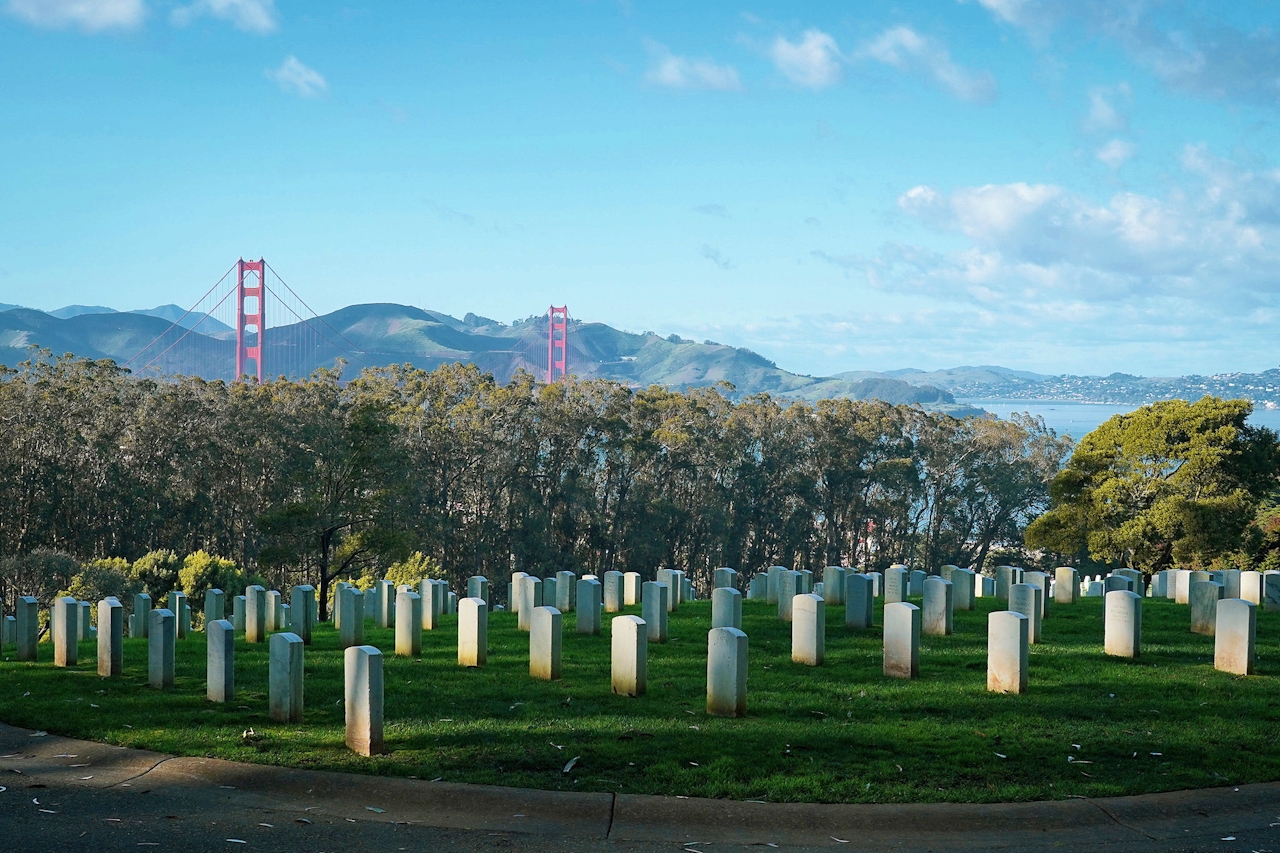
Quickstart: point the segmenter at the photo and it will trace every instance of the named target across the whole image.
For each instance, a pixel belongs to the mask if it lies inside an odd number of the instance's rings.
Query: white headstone
[[[1215,642],[1214,667],[1218,670],[1238,675],[1250,675],[1254,673],[1256,635],[1256,622],[1257,604],[1244,599],[1224,599],[1218,603]]]
[[[742,628],[742,597],[736,588],[726,586],[712,589],[712,628],[727,627]]]
[[[78,600],[70,595],[54,600],[50,613],[50,629],[54,646],[54,665],[58,667],[75,666],[78,661],[78,644],[80,632],[80,608]]]
[[[524,572],[513,572],[508,587],[508,603],[510,611],[518,614],[519,610],[519,582],[520,578],[530,576]]]
[[[792,570],[786,570],[778,574],[779,586],[777,603],[779,619],[788,622],[792,621],[793,600],[798,593],[801,581],[799,572]]]
[[[1023,583],[1018,583],[1010,587],[1007,610],[1020,613],[1028,617],[1028,643],[1035,644],[1041,642],[1042,636],[1041,598],[1042,594],[1041,588],[1035,584]]]
[[[1079,574],[1077,570],[1071,567],[1057,567],[1055,571],[1055,585],[1054,596],[1057,604],[1076,604],[1079,594]]]
[[[247,595],[243,594],[233,598],[233,615],[232,620],[235,631],[239,634],[245,634],[247,623]]]
[[[874,605],[874,578],[870,575],[849,572],[845,577],[845,627],[856,629],[866,629],[873,627]]]
[[[973,610],[976,588],[976,576],[973,572],[954,566],[950,576],[950,580],[953,586],[953,611],[969,611]]]
[[[954,583],[939,577],[935,576],[926,578],[923,586],[922,633],[931,636],[947,636],[953,632]]]
[[[611,688],[613,693],[626,696],[638,697],[644,695],[647,689],[647,627],[642,619],[633,615],[614,617],[611,621]]]
[[[134,594],[130,634],[132,638],[146,638],[149,627],[149,614],[151,610],[151,597],[145,593]]]
[[[742,717],[746,715],[748,647],[748,636],[739,629],[724,627],[711,629],[708,635],[707,692],[707,713],[712,716],[733,717]]]
[[[300,636],[290,632],[273,634],[269,643],[269,713],[272,719],[278,722],[295,723],[302,721],[304,704],[303,688],[304,670],[304,645]],[[345,621],[352,613],[348,611],[342,615]],[[358,592],[354,590],[342,590],[343,593]],[[363,614],[356,613],[357,618]],[[348,627],[344,622],[344,629]]]
[[[518,617],[518,630],[527,632],[531,630],[533,611],[541,605],[542,595],[542,581],[535,577],[527,575],[516,580],[515,598]]]
[[[1119,657],[1134,658],[1140,656],[1142,629],[1142,598],[1134,592],[1126,590],[1116,590],[1105,594],[1104,647],[1105,654]]]
[[[16,641],[16,657],[18,661],[33,662],[38,661],[39,614],[39,603],[36,598],[29,596],[21,596],[15,603]]]
[[[987,689],[992,692],[1009,693],[1022,693],[1026,691],[1028,680],[1029,639],[1030,619],[1020,611],[992,611],[988,616],[988,646]]]
[[[344,686],[345,744],[357,754],[369,756],[384,753],[383,722],[384,708],[383,655],[375,646],[361,645],[347,648],[344,654]]]
[[[1189,587],[1192,572],[1189,570],[1176,570],[1175,575],[1175,601],[1179,604],[1189,604]]]
[[[1040,615],[1042,619],[1048,617],[1050,610],[1052,597],[1050,577],[1047,573],[1038,571],[1024,571],[1022,582],[1035,585],[1041,589],[1040,601],[1041,609]]]
[[[1224,589],[1223,585],[1209,581],[1193,581],[1190,585],[1189,600],[1191,616],[1190,630],[1194,633],[1213,636],[1216,625],[1216,613],[1219,602],[1223,597]]]
[[[361,591],[351,586],[338,589],[337,611],[339,626],[339,642],[342,649],[364,644],[364,596]]]
[[[825,657],[825,602],[818,596],[810,593],[798,595],[793,599],[792,612],[792,661],[810,666],[821,666]]]
[[[555,601],[550,603],[563,613],[573,612],[576,607],[577,587],[578,579],[574,572],[565,570],[556,573]]]
[[[461,667],[481,667],[487,665],[487,645],[488,611],[485,601],[478,598],[466,598],[459,601],[458,640],[458,662]]]
[[[845,579],[848,572],[843,567],[835,566],[824,567],[821,585],[824,601],[829,604],[843,604],[845,592]]]
[[[907,679],[916,678],[919,673],[919,640],[921,629],[921,610],[916,605],[905,602],[887,603],[884,608],[883,671],[886,676]]]
[[[225,593],[220,589],[213,588],[206,591],[204,599],[204,615],[206,631],[211,623],[225,618]]]
[[[578,600],[577,623],[577,632],[582,634],[597,635],[601,632],[602,622],[602,604],[603,584],[595,578],[585,578],[578,581],[576,595]]]
[[[1022,582],[1023,571],[1020,567],[1006,566],[997,566],[995,580],[995,596],[1007,602],[1009,591],[1012,586]]]
[[[280,615],[281,595],[279,591],[272,589],[266,591],[266,628],[269,634],[282,630],[280,623]]]
[[[482,576],[473,576],[467,579],[467,598],[478,598],[486,602],[487,605],[491,603],[488,578]]]
[[[909,590],[908,572],[904,567],[892,566],[884,574],[884,600],[886,604],[902,602],[906,600]]]
[[[98,674],[103,677],[112,677],[122,675],[123,669],[124,609],[116,598],[108,597],[99,602],[98,613],[97,649],[98,653]]]
[[[307,584],[294,586],[290,591],[290,630],[301,637],[305,645],[311,645],[313,631],[318,615],[315,588]]]
[[[1268,571],[1263,574],[1262,584],[1263,588],[1263,605],[1266,612],[1280,611],[1280,571]]]
[[[603,575],[601,592],[604,612],[617,613],[624,607],[623,586],[623,573],[615,571],[607,571]]]
[[[656,643],[665,643],[668,635],[667,619],[668,621],[667,598],[669,591],[665,584],[658,582],[645,582],[642,587],[642,618],[646,625],[649,640]]]
[[[641,603],[642,593],[641,589],[643,581],[641,575],[637,572],[626,572],[624,575],[624,606],[633,606]]]
[[[556,608],[543,606],[533,609],[530,632],[530,677],[542,680],[556,680],[560,679],[562,632],[562,616]]]
[[[259,585],[250,585],[245,592],[246,601],[245,616],[245,637],[247,643],[260,643],[266,641],[267,631],[267,600],[265,588]]]
[[[713,589],[724,588],[737,588],[737,572],[731,568],[722,567],[715,569],[713,577]]]
[[[148,617],[148,680],[151,687],[157,689],[167,689],[173,687],[175,676],[176,630],[176,618],[172,611],[163,608],[156,610],[151,610]]]
[[[416,658],[421,657],[422,643],[422,598],[418,593],[410,591],[397,592],[395,603],[395,652],[397,656]]]
[[[214,702],[223,703],[231,701],[234,697],[234,663],[235,633],[233,624],[229,620],[222,619],[208,622],[205,628],[207,647],[206,661],[207,665],[207,700]]]
[[[381,579],[375,582],[374,593],[375,609],[375,621],[378,628],[385,629],[393,627],[395,623],[395,602],[397,594],[396,586],[392,581]]]
[[[912,597],[922,597],[924,593],[924,584],[929,575],[925,572],[921,570],[915,570],[910,572],[909,577],[909,595]]]

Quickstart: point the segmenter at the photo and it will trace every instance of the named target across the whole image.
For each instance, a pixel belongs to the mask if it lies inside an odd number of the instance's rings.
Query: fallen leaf
[[[239,839],[229,838],[225,840],[229,843],[247,844],[246,840]]]
[[[568,761],[564,766],[561,773],[567,774],[571,771],[579,760],[580,756],[575,756]]]
[[[365,806],[366,810],[376,813],[380,814],[385,812],[385,810],[381,808],[369,806]]]
[[[833,840],[839,843],[850,843],[850,841],[843,839],[838,838],[834,836],[830,836]]]
[[[1002,759],[1006,759],[1007,755],[996,752],[993,754]]]

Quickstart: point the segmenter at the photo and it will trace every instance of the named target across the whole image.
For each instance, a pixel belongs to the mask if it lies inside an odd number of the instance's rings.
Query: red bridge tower
[[[548,358],[547,383],[550,384],[565,376],[567,371],[567,359],[566,354],[568,319],[567,306],[550,306],[548,313],[549,320],[548,335]]]
[[[263,380],[262,347],[264,332],[265,298],[265,261],[260,258],[257,262],[245,261],[242,257],[237,264],[237,293],[236,350],[235,379],[239,380],[251,371],[260,384]],[[251,274],[246,283],[246,272]],[[248,363],[251,359],[253,364],[251,369]]]

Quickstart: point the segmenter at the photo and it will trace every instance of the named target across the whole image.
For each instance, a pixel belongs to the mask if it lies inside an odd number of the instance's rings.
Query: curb
[[[357,821],[407,823],[433,827],[638,842],[769,844],[840,847],[845,850],[894,847],[961,850],[998,847],[1081,846],[1184,840],[1267,829],[1280,819],[1280,782],[1114,798],[999,804],[834,804],[766,803],[644,795],[544,791],[244,764],[220,759],[178,757],[55,736],[34,736],[32,731],[0,724],[0,770],[19,767],[27,783],[142,793],[157,791],[210,803],[317,814]]]

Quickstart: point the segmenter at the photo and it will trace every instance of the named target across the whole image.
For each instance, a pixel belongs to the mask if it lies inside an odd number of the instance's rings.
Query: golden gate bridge
[[[150,377],[199,376],[209,380],[231,381],[305,378],[321,367],[333,367],[341,358],[357,369],[402,361],[405,352],[386,342],[397,329],[379,331],[355,325],[344,328],[336,313],[321,317],[264,259],[247,260],[239,258],[186,312],[123,364],[136,374]],[[481,347],[468,356],[455,348],[413,352],[428,362],[473,360],[505,380],[522,368],[551,384],[569,373],[571,320],[566,306],[551,306],[545,314],[545,323],[523,323],[520,334],[500,338],[475,336]]]

